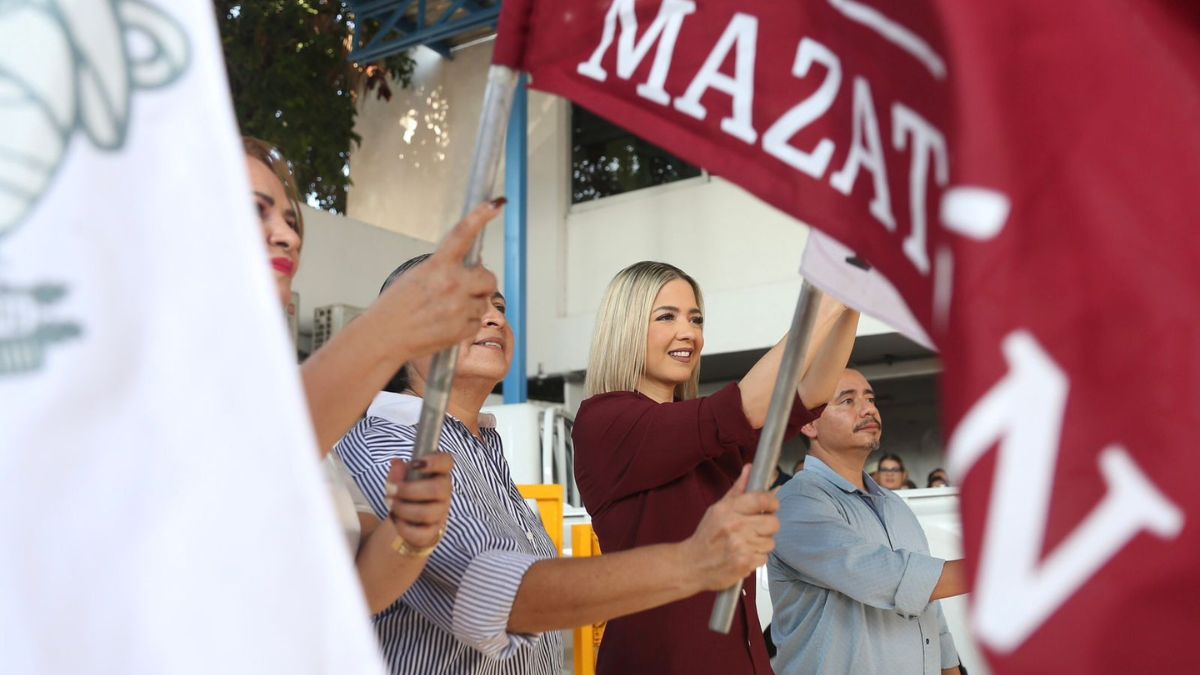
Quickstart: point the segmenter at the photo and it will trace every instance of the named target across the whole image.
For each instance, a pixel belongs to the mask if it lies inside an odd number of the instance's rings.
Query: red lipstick
[[[273,257],[271,260],[271,265],[273,269],[289,277],[293,275],[296,267],[295,262],[285,257]]]

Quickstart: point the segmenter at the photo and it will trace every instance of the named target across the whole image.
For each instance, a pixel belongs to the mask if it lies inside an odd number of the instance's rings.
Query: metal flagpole
[[[822,293],[806,280],[803,284],[789,332],[789,337],[781,362],[764,426],[761,433],[751,471],[747,491],[761,491],[767,489],[773,467],[778,463],[783,434],[790,414],[803,362],[803,356],[807,350]],[[738,584],[723,591],[717,596],[709,624],[711,630],[725,634],[729,633],[742,584]]]
[[[518,75],[512,68],[492,64],[489,68],[475,152],[462,213],[463,218],[479,204],[491,198],[499,163],[504,151],[504,138]],[[420,414],[412,457],[415,460],[434,452],[438,446],[458,357],[458,346],[456,345],[434,355]],[[466,266],[479,265],[482,241],[482,233],[464,260]],[[413,471],[408,474],[408,480],[420,479],[420,472]]]
[[[527,325],[528,301],[527,288],[528,140],[528,76],[523,74],[518,79],[509,118],[506,142],[505,177],[505,195],[508,200],[505,210],[505,250],[504,291],[507,304],[506,319],[514,333],[510,370],[503,383],[504,404],[525,403],[528,397],[527,349],[528,345]]]

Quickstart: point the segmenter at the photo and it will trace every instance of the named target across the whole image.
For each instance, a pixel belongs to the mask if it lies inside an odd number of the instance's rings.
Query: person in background
[[[435,256],[437,261],[405,285],[405,291],[382,298],[307,360],[302,369],[309,406],[322,457],[349,427],[390,376],[397,361],[422,355],[457,342],[485,311],[485,299],[495,290],[495,278],[483,269],[465,269],[460,261],[484,225],[498,212],[493,203],[477,209],[452,231]],[[363,497],[349,481],[343,466],[331,455],[323,465],[341,526],[361,577],[372,571],[384,571],[390,580],[387,591],[394,598],[404,592],[424,567],[425,557],[410,554],[433,544],[449,513],[451,456],[439,453],[424,460],[425,481],[404,481],[409,467],[400,461],[389,467],[389,520],[371,513]],[[291,303],[292,281],[299,267],[304,235],[304,222],[290,165],[274,147],[262,140],[246,137],[243,144],[252,197],[260,223],[281,306]]]
[[[910,483],[903,461],[898,455],[891,453],[886,453],[879,459],[876,472],[873,476],[880,486],[890,490],[910,489]]]
[[[778,489],[783,486],[786,482],[792,478],[792,475],[782,471],[783,470],[777,465],[772,468],[772,477],[768,489],[773,492],[777,493]]]
[[[366,580],[366,590],[386,661],[393,673],[562,675],[563,646],[558,630],[608,620],[734,584],[765,562],[777,528],[775,496],[763,492],[745,493],[749,467],[683,536],[660,544],[595,557],[560,559],[540,519],[531,511],[513,483],[493,416],[480,413],[484,402],[511,367],[513,334],[505,316],[505,298],[494,292],[487,311],[475,325],[475,333],[462,342],[439,449],[454,455],[452,508],[443,537],[416,583],[396,601],[390,585],[377,594],[372,580]],[[417,423],[430,372],[430,357],[410,360],[371,405],[366,415],[335,448],[379,518],[387,512],[385,487],[389,464],[412,456]],[[386,296],[431,260],[420,256],[404,264],[389,277],[382,292]]]
[[[944,469],[939,467],[930,472],[927,481],[927,487],[949,487],[950,485],[947,475]]]
[[[694,528],[708,508],[735,483],[744,463],[753,459],[786,343],[786,337],[764,355],[743,378],[704,398],[697,395],[705,322],[702,297],[697,282],[675,266],[657,262],[639,262],[618,273],[608,287],[595,325],[586,383],[589,398],[582,403],[574,424],[575,470],[579,490],[605,554],[644,545],[678,541]],[[772,672],[755,605],[754,575],[745,579],[729,635],[720,635],[706,628],[715,597],[708,593],[607,623],[595,670],[599,675],[719,673],[729,675]],[[853,346],[859,314],[826,297],[818,311],[785,437],[795,436],[830,396]]]
[[[883,426],[871,386],[859,372],[847,368],[838,381],[836,394],[819,418],[802,429],[812,444],[805,469],[780,490],[781,530],[767,569],[773,606],[772,636],[779,650],[773,665],[779,675],[960,675],[958,654],[938,600],[966,592],[966,575],[961,560],[948,561],[932,557],[923,530],[906,502],[871,479],[864,470],[868,456],[878,449]]]

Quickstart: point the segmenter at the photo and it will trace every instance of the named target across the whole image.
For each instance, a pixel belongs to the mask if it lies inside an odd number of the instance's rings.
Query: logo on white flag
[[[23,131],[0,136],[0,255],[5,240],[18,229],[50,187],[63,162],[68,145],[78,131],[100,149],[115,151],[124,145],[134,90],[168,86],[188,67],[189,46],[185,30],[166,13],[140,0],[113,0],[83,3],[52,3],[19,0],[7,3],[0,19],[0,71],[0,129]],[[74,321],[56,319],[52,307],[70,291],[65,285],[51,282],[10,283],[3,278],[3,261],[0,257],[0,376],[40,369],[48,344],[79,336],[83,329]]]

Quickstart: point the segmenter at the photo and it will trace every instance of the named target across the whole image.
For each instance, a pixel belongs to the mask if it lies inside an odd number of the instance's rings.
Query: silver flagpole
[[[513,69],[503,66],[491,65],[489,69],[474,157],[462,213],[463,218],[478,205],[491,198],[499,163],[503,154],[504,140],[518,75]],[[415,460],[434,452],[438,446],[458,357],[458,346],[456,345],[436,354],[433,359],[419,419],[412,457]],[[466,266],[478,266],[482,242],[482,233],[464,260]],[[420,479],[420,471],[408,473],[408,480]]]
[[[789,332],[789,337],[781,362],[764,427],[761,433],[751,471],[747,491],[762,491],[768,488],[772,468],[778,463],[783,434],[790,415],[803,361],[803,356],[807,350],[822,293],[806,280],[803,284]],[[741,583],[721,591],[715,602],[709,625],[710,630],[725,634],[729,633],[741,589]]]

